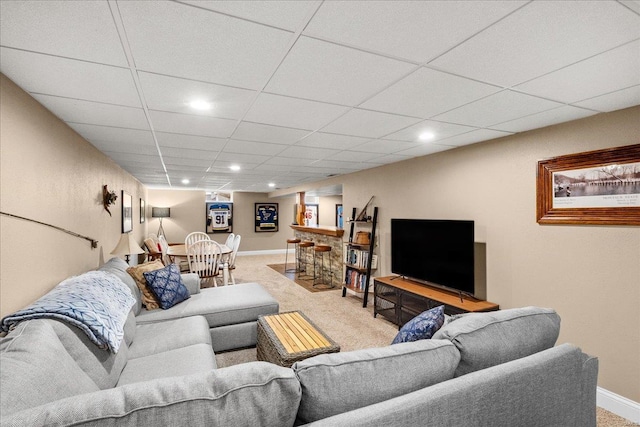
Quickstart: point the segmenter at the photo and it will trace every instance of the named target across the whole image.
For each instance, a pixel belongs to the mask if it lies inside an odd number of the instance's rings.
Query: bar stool
[[[313,287],[316,287],[318,285],[328,286],[330,288],[334,288],[333,281],[333,276],[331,268],[332,264],[331,259],[331,246],[327,245],[319,245],[314,246],[314,266]],[[324,278],[325,274],[325,266],[324,257],[325,253],[329,255],[329,266],[330,282],[331,283],[327,284]],[[321,262],[320,273],[320,283],[317,282],[318,277],[317,273],[318,269],[316,266],[318,256],[321,257],[320,264]]]
[[[287,240],[287,246],[285,258],[285,266],[284,270],[286,274],[287,273],[295,272],[299,271],[299,262],[298,264],[299,256],[298,252],[299,250],[298,245],[302,240],[298,238],[292,238]],[[289,244],[294,244],[294,269],[287,269],[288,253]]]
[[[298,268],[299,278],[303,276],[302,273],[303,271],[305,277],[312,278],[313,276],[307,273],[307,267],[308,261],[307,261],[310,257],[308,253],[309,249],[310,248],[314,247],[315,243],[311,241],[301,241],[298,245],[299,254],[298,263]],[[303,262],[304,264],[304,270],[303,267]]]

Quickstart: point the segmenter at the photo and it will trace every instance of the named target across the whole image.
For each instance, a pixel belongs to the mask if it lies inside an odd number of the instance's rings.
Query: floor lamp
[[[153,207],[152,210],[152,217],[155,218],[160,218],[160,223],[159,228],[157,234],[158,237],[163,236],[165,235],[162,223],[163,218],[169,218],[170,216],[170,208],[164,207]]]

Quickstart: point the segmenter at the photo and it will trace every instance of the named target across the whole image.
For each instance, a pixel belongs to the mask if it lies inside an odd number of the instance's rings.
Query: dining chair
[[[207,234],[203,232],[193,232],[189,234],[188,234],[185,239],[185,244],[187,248],[192,244],[197,241],[206,240],[211,240],[208,234]]]
[[[162,254],[161,261],[162,259],[163,264],[167,266],[172,263],[172,259],[170,258],[168,254],[168,250],[169,246],[164,235],[160,235],[158,238],[158,242],[159,242]]]
[[[236,258],[238,250],[241,240],[241,235],[235,235],[233,245],[233,249],[228,259],[228,270],[232,285],[236,285],[235,280],[233,273],[236,267]]]
[[[225,245],[226,246],[230,249],[233,250],[233,246],[235,237],[235,234],[234,233],[230,233],[226,240]]]
[[[143,241],[147,250],[147,261],[160,260],[162,261],[162,252],[159,248],[158,243],[152,238],[148,238]]]
[[[201,280],[201,285],[212,280],[213,286],[217,286],[216,277],[218,277],[221,271],[219,263],[222,251],[220,245],[216,242],[212,240],[199,240],[187,247],[187,259],[191,273],[197,273]]]

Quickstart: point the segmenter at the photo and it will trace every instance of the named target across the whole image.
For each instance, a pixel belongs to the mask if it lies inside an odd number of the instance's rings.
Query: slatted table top
[[[295,361],[323,353],[339,352],[340,347],[318,328],[302,313],[298,311],[294,311],[272,315],[261,316],[258,320],[258,351],[259,359],[265,360],[285,366],[289,366]]]

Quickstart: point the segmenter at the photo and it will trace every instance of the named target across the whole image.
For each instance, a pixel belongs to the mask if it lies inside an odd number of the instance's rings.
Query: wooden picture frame
[[[207,234],[228,233],[233,233],[233,202],[206,202],[206,220],[205,231]]]
[[[625,146],[561,156],[539,161],[537,168],[537,223],[542,224],[589,224],[612,225],[640,225],[640,144]]]
[[[132,231],[133,227],[133,223],[132,214],[133,210],[132,201],[132,195],[122,190],[122,210],[121,208],[122,216],[122,233],[127,233]]]
[[[278,203],[255,203],[255,232],[278,232]]]
[[[140,198],[140,223],[144,223],[146,220],[146,204],[144,199]]]

